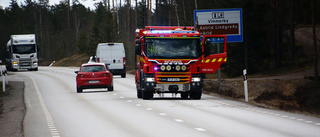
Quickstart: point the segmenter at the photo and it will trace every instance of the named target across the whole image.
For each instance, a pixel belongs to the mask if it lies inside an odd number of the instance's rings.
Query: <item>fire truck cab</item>
[[[149,99],[153,98],[155,93],[161,94],[166,93],[181,94],[181,98],[185,99],[189,98],[197,99],[201,99],[202,93],[204,73],[212,73],[219,69],[222,64],[226,62],[227,58],[226,47],[226,35],[208,35],[200,36],[199,32],[194,30],[194,27],[176,27],[172,26],[168,27],[160,26],[146,26],[145,29],[137,29],[135,42],[136,42],[135,50],[136,56],[135,81],[136,85],[137,95],[138,98]]]

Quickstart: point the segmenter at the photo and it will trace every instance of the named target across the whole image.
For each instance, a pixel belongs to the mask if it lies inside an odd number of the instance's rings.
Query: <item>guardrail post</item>
[[[247,78],[247,72],[245,68],[243,71],[244,83],[244,87],[245,97],[245,101],[248,102],[248,91]]]
[[[6,77],[5,79],[6,75],[5,77],[5,71],[1,70],[0,72],[2,77],[2,83],[3,87],[2,85],[3,89],[3,92],[7,91],[6,90],[6,86],[5,88],[6,84]]]

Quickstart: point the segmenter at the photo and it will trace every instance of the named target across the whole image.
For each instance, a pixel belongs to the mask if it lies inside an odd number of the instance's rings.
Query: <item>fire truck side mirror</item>
[[[139,43],[137,46],[136,44],[135,53],[137,55],[141,55],[141,45]]]

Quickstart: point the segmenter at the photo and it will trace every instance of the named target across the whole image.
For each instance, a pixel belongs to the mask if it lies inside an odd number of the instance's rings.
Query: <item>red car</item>
[[[82,92],[83,89],[102,88],[108,88],[108,91],[113,91],[113,76],[104,63],[88,63],[86,64],[82,64],[80,70],[74,72],[78,75],[76,77],[77,93]]]

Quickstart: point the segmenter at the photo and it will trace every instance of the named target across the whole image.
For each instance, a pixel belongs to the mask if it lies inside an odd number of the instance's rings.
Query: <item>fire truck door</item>
[[[204,56],[201,62],[202,64],[202,70],[201,68],[202,73],[212,73],[219,69],[221,65],[221,64],[226,63],[227,59],[226,46],[226,36],[224,35],[204,35],[202,41]]]

